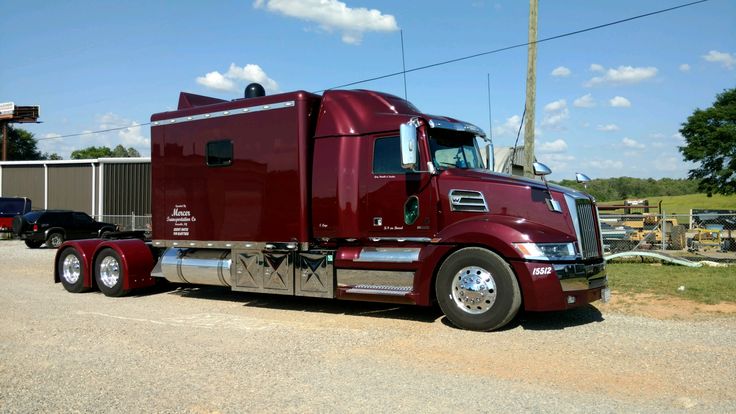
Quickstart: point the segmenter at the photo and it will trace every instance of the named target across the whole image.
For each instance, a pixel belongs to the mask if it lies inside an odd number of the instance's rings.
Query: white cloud
[[[544,111],[547,112],[556,112],[565,109],[567,105],[566,100],[562,99],[559,99],[561,100],[554,101],[546,105],[545,104]]]
[[[253,64],[247,64],[241,68],[232,63],[229,68],[225,76],[230,79],[238,80],[250,83],[255,82],[259,83],[264,87],[266,91],[273,92],[279,89],[277,82],[267,76],[267,75],[259,65]]]
[[[625,137],[622,139],[622,143],[624,147],[629,148],[641,149],[645,148],[645,145],[640,143],[637,141],[633,139],[627,138],[629,137]]]
[[[613,107],[631,107],[631,103],[627,98],[620,96],[615,96],[614,98],[610,99],[609,104]]]
[[[519,130],[522,120],[521,116],[517,115],[513,115],[506,120],[502,125],[493,128],[494,136],[500,136],[515,137]]]
[[[589,87],[602,84],[631,84],[640,82],[655,77],[658,72],[657,67],[642,67],[620,66],[617,68],[610,68],[606,70],[603,75],[591,78],[585,85]],[[604,69],[600,68],[596,67],[596,69]],[[591,64],[591,71],[593,67]]]
[[[594,64],[596,63],[592,64],[591,63],[589,70],[595,72],[604,72],[605,70],[603,66],[599,64]]]
[[[689,64],[682,64],[680,65],[679,66],[679,70],[683,72],[689,72],[691,68]]]
[[[675,132],[671,137],[680,144],[684,145],[686,143],[686,139],[685,138],[680,132]]]
[[[554,173],[559,174],[564,174],[568,168],[568,163],[574,161],[575,157],[569,154],[563,153],[542,153],[538,154],[538,160],[548,165],[552,169]]]
[[[350,8],[343,2],[336,0],[256,0],[253,4],[254,8],[263,9],[316,24],[322,29],[328,32],[337,31],[341,32],[343,42],[350,44],[359,44],[362,40],[363,34],[370,31],[385,32],[395,31],[399,29],[395,17],[388,14],[383,14],[380,10],[363,8]]]
[[[221,91],[235,91],[237,88],[235,82],[216,71],[214,71],[206,74],[205,76],[196,78],[196,82],[208,88]]]
[[[545,153],[558,153],[566,151],[568,147],[567,143],[562,139],[558,139],[551,142],[544,142],[540,143],[537,147],[538,151]]]
[[[613,124],[608,124],[604,125],[599,125],[597,126],[597,130],[605,132],[612,132],[617,131],[620,129],[617,125]]]
[[[595,160],[586,161],[582,163],[583,166],[595,169],[602,170],[619,170],[623,169],[624,165],[622,161],[618,160],[604,159],[606,160],[594,159]]]
[[[253,82],[260,83],[269,94],[278,90],[278,84],[275,80],[271,79],[259,65],[255,64],[247,64],[241,68],[232,62],[227,72],[224,75],[217,71],[209,72],[205,76],[196,78],[196,82],[208,88],[221,91],[232,92],[237,92],[243,90],[245,84]]]
[[[558,128],[561,123],[569,117],[569,111],[567,107],[566,100],[560,99],[561,100],[554,101],[548,104],[544,107],[545,116],[541,123],[542,127]]]
[[[573,104],[575,107],[586,108],[590,108],[596,106],[595,100],[594,99],[591,94],[586,94],[574,100]]]
[[[555,68],[551,73],[552,76],[557,77],[565,77],[570,76],[571,72],[569,68],[562,66],[558,66],[560,67]]]
[[[729,70],[733,69],[736,64],[736,58],[730,53],[726,52],[722,52],[714,50],[710,50],[708,54],[702,56],[706,61],[714,63],[720,63],[724,67]]]
[[[115,137],[107,136],[105,137],[110,147],[113,148],[118,145],[122,145],[126,148],[133,147],[143,156],[150,156],[150,137],[143,135],[143,130],[137,122],[126,119],[116,114],[108,113],[98,117],[99,129],[119,128],[125,126],[130,126],[122,130],[114,131]]]

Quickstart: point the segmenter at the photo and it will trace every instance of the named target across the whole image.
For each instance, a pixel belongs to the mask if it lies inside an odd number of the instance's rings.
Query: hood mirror
[[[539,162],[534,162],[533,165],[533,171],[534,175],[541,176],[545,176],[551,174],[552,172],[550,168],[544,164]]]
[[[575,176],[576,182],[581,183],[586,183],[591,181],[591,180],[587,175],[580,173],[575,173]]]

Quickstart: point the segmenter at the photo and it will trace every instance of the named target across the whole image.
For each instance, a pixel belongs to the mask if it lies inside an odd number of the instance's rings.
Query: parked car
[[[32,202],[29,198],[23,197],[0,197],[0,233],[12,233],[12,224],[13,218],[17,215],[21,215],[31,211]]]
[[[13,222],[13,231],[17,237],[23,240],[29,248],[37,248],[46,243],[47,247],[57,248],[66,240],[94,238],[102,237],[107,233],[118,231],[116,224],[99,222],[82,212],[59,210],[38,210],[14,217]]]

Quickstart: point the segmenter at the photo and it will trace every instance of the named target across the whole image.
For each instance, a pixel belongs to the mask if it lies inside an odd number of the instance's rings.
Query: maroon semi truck
[[[152,285],[158,277],[177,283],[227,286],[236,291],[423,305],[438,304],[452,323],[463,329],[492,330],[506,325],[520,311],[558,311],[609,297],[596,204],[589,195],[543,182],[493,173],[486,168],[478,146],[483,130],[457,119],[424,114],[406,100],[388,94],[365,90],[329,90],[320,95],[301,91],[265,96],[260,85],[249,85],[245,98],[228,101],[181,92],[177,110],[152,115],[152,239],[88,240],[66,242],[57,253],[55,279],[73,293],[97,288],[109,296],[121,296],[132,290]],[[550,173],[543,165],[537,165],[539,175]]]

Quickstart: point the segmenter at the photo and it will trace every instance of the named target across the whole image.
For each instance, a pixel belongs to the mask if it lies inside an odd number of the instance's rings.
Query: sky
[[[421,1],[298,0],[162,1],[54,1],[26,2],[0,0],[3,18],[0,27],[0,102],[40,106],[42,123],[20,125],[34,134],[42,152],[57,153],[68,160],[71,151],[94,145],[135,147],[144,157],[150,155],[150,115],[175,108],[181,91],[228,99],[241,98],[245,86],[253,80],[263,84],[269,94],[301,90],[313,92],[374,77],[402,71],[402,32],[406,69],[410,69],[528,42],[529,2],[517,0]],[[718,93],[736,86],[736,1],[712,0],[692,6],[538,44],[535,143],[537,158],[552,168],[551,180],[572,179],[576,171],[595,177],[685,178],[692,165],[683,162],[677,147],[685,143],[678,131],[695,108],[709,108]],[[496,146],[513,146],[523,113],[526,89],[527,47],[521,47],[406,74],[407,98],[425,113],[455,117],[490,131]],[[684,4],[688,0],[571,0],[563,1],[539,0],[538,39],[542,39]],[[377,90],[404,97],[404,78],[397,76],[348,87]],[[61,138],[56,137],[120,127],[129,128],[105,133]]]

